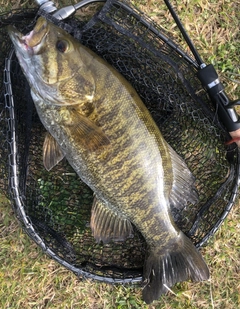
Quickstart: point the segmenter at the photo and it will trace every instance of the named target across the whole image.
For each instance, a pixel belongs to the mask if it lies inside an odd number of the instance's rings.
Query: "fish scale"
[[[166,142],[147,109],[134,89],[120,74],[102,59],[81,44],[64,31],[40,17],[37,22],[36,26],[30,34],[24,36],[11,26],[8,33],[14,44],[19,62],[31,88],[31,93],[39,116],[48,133],[43,146],[43,165],[50,171],[64,156],[79,176],[94,192],[90,224],[93,235],[98,242],[123,241],[133,235],[132,224],[141,232],[148,246],[143,272],[143,298],[147,304],[158,298],[177,282],[186,280],[201,281],[209,278],[209,271],[201,255],[190,241],[178,228],[173,221],[170,210],[170,202],[180,209],[189,201],[193,203],[197,201],[193,177],[186,164]]]

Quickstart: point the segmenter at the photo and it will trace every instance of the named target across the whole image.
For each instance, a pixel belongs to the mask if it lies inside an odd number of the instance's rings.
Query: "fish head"
[[[29,33],[25,35],[21,34],[14,26],[8,26],[8,32],[15,49],[16,54],[23,72],[29,83],[32,91],[46,101],[56,105],[66,105],[77,104],[84,99],[93,97],[94,89],[94,80],[90,73],[86,70],[86,64],[81,54],[81,46],[79,42],[75,40],[72,36],[62,29],[49,22],[44,17],[39,17],[33,30]]]

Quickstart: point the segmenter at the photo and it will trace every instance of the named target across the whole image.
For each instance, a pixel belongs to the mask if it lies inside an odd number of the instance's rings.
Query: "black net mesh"
[[[195,205],[189,204],[182,211],[172,210],[174,218],[178,225],[192,240],[197,247],[201,246],[217,229],[229,212],[236,199],[239,175],[238,162],[238,150],[233,146],[226,147],[224,143],[228,138],[228,134],[219,122],[215,109],[195,75],[197,68],[196,63],[170,40],[164,31],[135,9],[113,1],[108,1],[98,14],[98,7],[90,12],[92,16],[82,19],[78,16],[57,24],[69,31],[83,43],[104,58],[126,77],[139,93],[167,141],[184,159],[196,178],[196,185],[199,195],[199,203]],[[28,85],[15,57],[6,29],[7,24],[15,24],[20,31],[29,32],[36,20],[36,10],[14,11],[0,16],[0,38],[1,42],[0,59],[1,74],[0,81],[1,87],[0,108],[0,132],[2,143],[0,155],[1,172],[0,183],[3,193],[7,192],[12,203],[17,217],[22,223],[24,229],[49,255],[78,275],[112,283],[141,282],[142,270],[146,249],[145,241],[136,230],[134,238],[122,243],[97,244],[92,236],[89,224],[93,193],[79,178],[65,160],[60,163],[49,172],[44,169],[42,162],[42,147],[45,130],[40,122],[31,98]]]

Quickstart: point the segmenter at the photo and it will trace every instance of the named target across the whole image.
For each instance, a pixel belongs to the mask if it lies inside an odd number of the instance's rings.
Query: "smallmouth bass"
[[[147,304],[156,299],[175,283],[187,280],[200,281],[209,279],[208,268],[201,255],[190,240],[179,229],[173,221],[170,210],[170,204],[182,209],[188,201],[193,203],[197,201],[197,195],[194,188],[194,178],[185,163],[167,143],[135,90],[116,70],[90,50],[82,45],[66,32],[40,17],[35,27],[29,34],[24,36],[13,27],[9,27],[9,34],[14,46],[21,67],[30,85],[32,97],[41,120],[48,132],[43,147],[43,157],[44,165],[48,171],[65,157],[80,177],[94,192],[90,224],[94,238],[99,242],[122,241],[133,235],[132,223],[139,230],[147,242],[148,248],[143,271],[143,298]]]

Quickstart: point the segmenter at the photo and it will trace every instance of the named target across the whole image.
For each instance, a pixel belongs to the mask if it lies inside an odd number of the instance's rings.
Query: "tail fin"
[[[167,292],[167,287],[169,288],[175,284],[175,283],[185,281],[189,279],[193,281],[201,281],[209,279],[209,270],[201,255],[197,250],[189,238],[188,238],[180,231],[179,239],[176,243],[171,245],[169,248],[165,246],[150,252],[148,257],[145,262],[143,275],[143,279],[146,284],[143,290],[143,298],[146,303],[149,304],[154,300],[158,299],[161,295]]]

